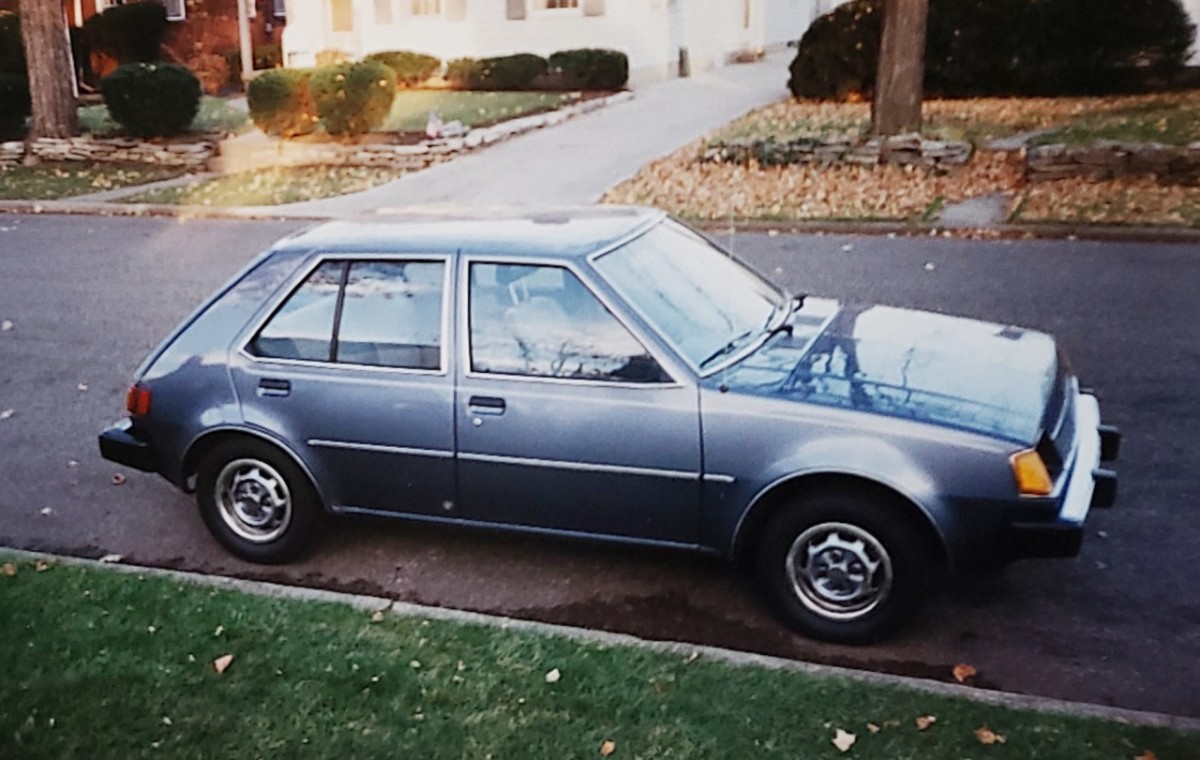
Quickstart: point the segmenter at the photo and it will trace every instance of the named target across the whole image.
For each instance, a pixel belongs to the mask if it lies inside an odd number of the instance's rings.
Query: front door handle
[[[468,403],[468,407],[470,411],[476,414],[502,415],[507,407],[504,399],[496,397],[476,396],[470,396]]]
[[[289,381],[280,379],[266,378],[261,378],[258,384],[258,396],[269,396],[284,397],[289,395],[291,389]]]

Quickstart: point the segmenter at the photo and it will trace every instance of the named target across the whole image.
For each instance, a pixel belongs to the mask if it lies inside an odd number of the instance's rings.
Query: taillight
[[[144,417],[149,414],[151,406],[151,393],[150,389],[138,383],[136,383],[129,388],[126,398],[126,408],[130,415],[137,417]]]

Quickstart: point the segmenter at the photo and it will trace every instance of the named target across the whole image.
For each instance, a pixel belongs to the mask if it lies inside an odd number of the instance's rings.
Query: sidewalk
[[[595,203],[608,188],[628,177],[650,161],[682,147],[754,107],[786,97],[788,52],[777,52],[756,63],[730,65],[684,79],[672,79],[637,90],[633,100],[596,111],[551,128],[535,131],[360,193],[307,202],[253,209],[258,212],[285,215],[292,213],[338,216],[371,211],[381,207],[415,204],[539,204],[572,205]]]

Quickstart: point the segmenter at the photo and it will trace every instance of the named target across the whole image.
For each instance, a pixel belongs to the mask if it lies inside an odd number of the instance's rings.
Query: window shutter
[[[605,0],[583,0],[583,12],[584,16],[603,16],[605,13]]]
[[[466,17],[466,0],[445,0],[445,16],[448,21],[463,21]]]
[[[522,20],[526,18],[526,0],[506,0],[507,4],[506,13],[506,18],[510,20]]]

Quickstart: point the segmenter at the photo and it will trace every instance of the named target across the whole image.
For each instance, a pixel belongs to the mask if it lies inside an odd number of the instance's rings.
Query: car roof
[[[582,257],[616,244],[643,231],[664,218],[665,213],[656,209],[632,206],[583,207],[534,209],[506,208],[460,209],[429,207],[407,207],[399,209],[381,209],[368,215],[322,224],[281,241],[275,250],[307,250],[384,253],[418,253],[481,252],[561,259]]]

